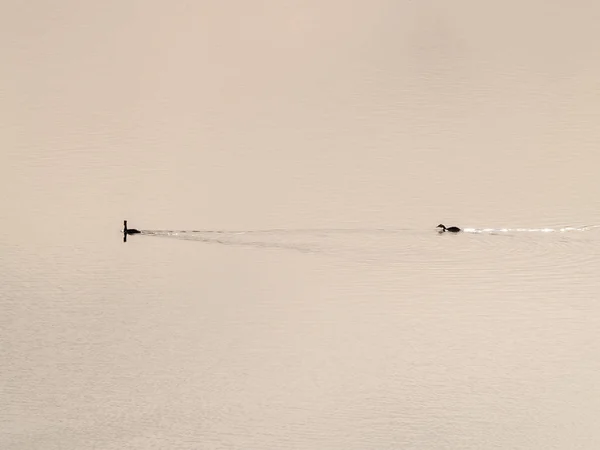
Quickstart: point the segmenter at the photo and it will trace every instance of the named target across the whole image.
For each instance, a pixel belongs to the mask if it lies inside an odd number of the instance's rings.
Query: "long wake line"
[[[447,246],[443,242],[449,243],[462,235],[475,245],[492,245],[495,237],[503,236],[515,240],[516,248],[525,248],[546,249],[548,245],[564,245],[564,242],[581,243],[581,238],[573,239],[575,234],[583,237],[583,233],[600,228],[600,224],[587,226],[576,226],[536,228],[464,228],[462,233],[454,233],[448,236],[433,229],[401,228],[287,228],[244,230],[140,230],[139,235],[236,247],[251,247],[261,249],[273,249],[290,250],[303,253],[327,255],[355,260],[395,260],[417,254],[427,254],[434,257]],[[506,246],[497,241],[501,248],[512,249],[513,245]],[[557,236],[550,243],[543,237]],[[476,248],[469,245],[469,249]]]
[[[513,232],[518,233],[522,232],[531,233],[556,233],[575,232],[579,232],[588,231],[600,227],[600,225],[588,225],[590,226],[576,227],[546,228],[466,228],[462,231],[470,233],[509,233]]]
[[[192,237],[189,235],[222,235],[229,236],[256,235],[269,236],[300,235],[320,237],[325,237],[329,235],[360,234],[377,234],[384,235],[424,231],[415,229],[401,228],[334,228],[312,229],[307,228],[299,229],[289,229],[277,228],[275,229],[249,230],[141,230],[141,234],[152,236],[175,237]],[[466,233],[488,234],[505,233],[555,233],[582,232],[600,228],[600,225],[590,225],[581,227],[539,228],[479,228],[465,227],[462,231]]]

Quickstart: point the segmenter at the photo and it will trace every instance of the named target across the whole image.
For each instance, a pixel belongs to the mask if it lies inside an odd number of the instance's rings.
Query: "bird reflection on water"
[[[126,243],[127,241],[127,236],[130,235],[135,234],[139,234],[142,232],[136,229],[132,229],[128,228],[127,224],[127,220],[124,220],[123,236],[123,242]]]

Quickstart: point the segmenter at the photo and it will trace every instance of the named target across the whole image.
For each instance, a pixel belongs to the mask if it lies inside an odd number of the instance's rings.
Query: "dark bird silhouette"
[[[436,227],[437,228],[441,228],[440,233],[446,232],[457,233],[461,231],[461,229],[455,226],[447,227],[445,225],[441,224]]]
[[[126,235],[137,234],[141,233],[139,230],[135,229],[129,229],[127,226],[127,220],[124,220],[124,226],[123,233]]]

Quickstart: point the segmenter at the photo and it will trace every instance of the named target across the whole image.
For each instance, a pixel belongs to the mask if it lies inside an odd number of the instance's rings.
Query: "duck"
[[[446,225],[440,224],[435,228],[441,228],[440,233],[447,232],[456,233],[461,232],[461,229],[460,228],[455,226],[448,227],[444,226]]]
[[[138,234],[142,232],[136,229],[129,229],[127,226],[127,220],[124,220],[124,226],[123,233],[127,235],[136,234]]]

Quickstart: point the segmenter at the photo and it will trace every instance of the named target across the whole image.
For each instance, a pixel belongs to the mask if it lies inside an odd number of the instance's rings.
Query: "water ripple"
[[[485,272],[495,270],[499,267],[527,268],[534,266],[538,269],[545,269],[547,273],[557,273],[596,261],[600,243],[599,224],[578,227],[570,226],[554,228],[465,228],[464,233],[454,234],[403,228],[347,228],[239,230],[235,231],[219,230],[144,230],[141,235],[224,245],[268,249],[292,250],[305,253],[320,254],[372,265],[400,265],[413,271],[423,270],[436,271],[443,276],[486,276]],[[528,271],[523,271],[520,276],[525,276]]]

